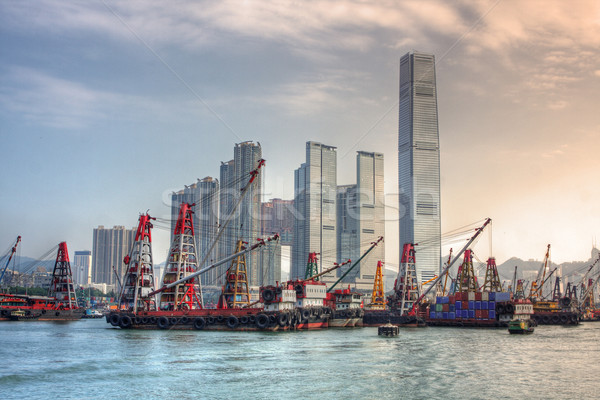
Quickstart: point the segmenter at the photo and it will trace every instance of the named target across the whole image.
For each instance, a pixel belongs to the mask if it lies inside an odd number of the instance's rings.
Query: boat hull
[[[174,311],[146,311],[137,313],[127,312],[112,312],[106,315],[107,324],[124,329],[199,330],[244,331],[284,331],[298,329],[314,329],[322,327],[324,319],[310,318],[305,322],[298,319],[297,313],[291,312],[266,312],[261,309],[206,309],[204,310]]]

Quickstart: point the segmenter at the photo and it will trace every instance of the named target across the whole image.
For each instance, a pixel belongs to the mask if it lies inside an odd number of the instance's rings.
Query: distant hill
[[[12,270],[14,264],[14,270],[23,273],[31,273],[36,271],[36,269],[40,267],[44,269],[49,272],[52,272],[54,268],[55,260],[36,260],[36,259],[24,256],[21,256],[11,262],[7,270]],[[3,269],[5,265],[2,265],[1,268]]]

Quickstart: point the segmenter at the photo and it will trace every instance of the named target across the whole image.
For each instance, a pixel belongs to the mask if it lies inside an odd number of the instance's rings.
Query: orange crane
[[[378,260],[377,266],[374,284],[372,293],[370,309],[374,309],[383,310],[386,304],[385,295],[383,287],[383,262]]]

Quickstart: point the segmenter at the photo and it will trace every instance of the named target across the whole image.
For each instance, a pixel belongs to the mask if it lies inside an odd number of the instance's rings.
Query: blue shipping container
[[[449,304],[449,312],[455,312],[456,308],[455,309],[455,304]]]
[[[495,297],[495,301],[499,302],[506,301],[510,301],[510,293],[506,292],[496,292]]]
[[[448,319],[448,312],[443,312],[442,314],[442,318],[444,319]]]
[[[455,304],[455,310],[461,310],[462,308],[462,302],[460,301],[456,301]]]
[[[495,319],[496,317],[495,310],[491,310],[490,308],[489,313],[489,319]]]
[[[475,304],[475,310],[481,310],[481,301],[476,301]]]
[[[474,319],[475,317],[475,310],[468,310],[469,314],[468,313],[469,318]]]
[[[469,301],[469,310],[474,310],[475,308],[475,301]]]
[[[488,300],[491,301],[495,301],[495,292],[490,292],[488,296]]]
[[[467,319],[468,319],[469,315],[469,310],[463,309],[462,312],[462,318]]]
[[[449,297],[447,296],[442,296],[441,299],[442,300],[442,304],[449,304]]]
[[[481,309],[483,310],[487,310],[488,308],[488,301],[482,301],[481,304]]]
[[[441,296],[437,296],[436,299],[436,304],[442,304],[441,298],[443,297]]]
[[[453,320],[453,319],[457,318],[455,316],[455,312],[449,312],[448,314],[448,318]]]
[[[436,312],[432,311],[430,311],[430,317],[431,319],[435,319],[436,317]]]
[[[491,310],[495,310],[495,302],[493,301],[489,301],[488,304],[488,309]]]

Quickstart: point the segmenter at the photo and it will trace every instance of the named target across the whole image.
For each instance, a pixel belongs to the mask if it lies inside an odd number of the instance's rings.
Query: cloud
[[[6,71],[0,80],[0,104],[4,110],[11,112],[32,123],[50,127],[70,130],[85,128],[97,123],[102,123],[112,119],[121,119],[146,118],[150,114],[154,120],[158,120],[188,113],[199,114],[197,101],[173,102],[169,99],[156,100],[143,97],[98,90],[75,81],[56,77],[30,67],[6,67]]]
[[[594,73],[595,76],[600,77],[600,70],[595,70]]]
[[[547,107],[552,110],[558,110],[566,108],[568,105],[569,104],[565,101],[561,100],[557,101],[556,101],[548,103]]]

